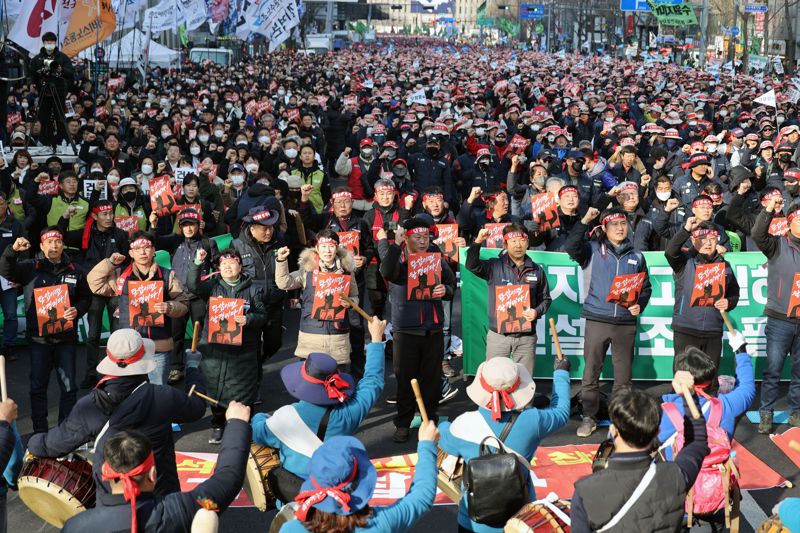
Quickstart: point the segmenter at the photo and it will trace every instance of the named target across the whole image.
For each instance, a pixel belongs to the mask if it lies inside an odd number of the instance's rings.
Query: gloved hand
[[[571,368],[571,364],[570,360],[566,357],[561,360],[556,357],[554,360],[554,370],[564,370],[569,372]]]
[[[738,353],[742,347],[742,346],[746,345],[746,340],[742,333],[737,331],[729,332],[728,337],[728,341],[734,353]]]
[[[185,352],[186,367],[191,368],[198,368],[202,359],[202,353],[198,351],[194,352],[189,349],[188,348]]]
[[[527,230],[531,233],[538,233],[540,229],[540,225],[538,221],[530,220],[526,220],[528,221],[524,221],[524,225]]]

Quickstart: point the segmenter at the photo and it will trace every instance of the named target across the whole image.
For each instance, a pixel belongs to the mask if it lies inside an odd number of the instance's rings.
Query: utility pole
[[[333,24],[333,18],[334,0],[327,0],[326,10],[325,31],[326,34],[331,34],[333,30],[332,28]]]
[[[729,42],[727,58],[728,61],[735,61],[736,49],[736,36],[732,35],[731,34]],[[734,12],[733,27],[736,27],[738,22],[739,2],[736,0],[734,3]]]
[[[700,25],[701,30],[700,51],[699,65],[701,69],[704,69],[706,64],[706,54],[708,34],[707,36],[708,28],[708,22],[709,0],[703,0]]]

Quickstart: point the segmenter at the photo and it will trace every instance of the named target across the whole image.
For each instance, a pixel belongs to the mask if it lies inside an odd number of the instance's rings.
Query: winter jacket
[[[695,482],[704,458],[709,452],[706,428],[704,419],[696,421],[685,415],[684,424],[687,442],[673,462],[656,462],[655,476],[639,498],[616,526],[607,530],[612,533],[641,532],[657,533],[681,531],[686,495]],[[609,458],[607,468],[583,478],[576,483],[570,513],[572,533],[587,533],[599,530],[613,518],[631,496],[653,461],[649,453],[645,452],[613,453]]]
[[[201,280],[201,266],[192,261],[189,266],[187,286],[190,292],[207,302],[202,338],[199,349],[203,354],[201,368],[208,382],[208,395],[220,401],[234,400],[250,405],[256,400],[258,382],[257,375],[253,370],[258,363],[261,331],[266,322],[267,316],[262,291],[244,273],[236,285],[232,286],[223,280],[216,274],[207,280]],[[228,320],[228,328],[223,328],[221,323],[214,328],[219,331],[241,331],[241,345],[235,345],[209,341],[211,306],[210,298],[215,297],[244,299],[244,310],[247,321],[243,327]]]
[[[633,248],[631,241],[627,239],[618,246],[614,246],[604,237],[599,240],[586,241],[584,237],[589,228],[581,220],[574,227],[565,247],[572,260],[577,262],[582,269],[590,273],[590,281],[587,294],[580,315],[586,319],[615,324],[636,324],[637,317],[631,315],[627,308],[606,300],[616,276],[645,272],[645,276],[638,302],[643,312],[651,296],[651,287],[645,259],[641,252]]]
[[[537,312],[537,318],[531,325],[531,331],[525,333],[532,336],[536,331],[536,322],[539,318],[544,317],[552,302],[546,274],[543,268],[526,255],[524,259],[524,264],[520,269],[508,256],[507,250],[502,251],[498,257],[485,260],[480,259],[481,244],[473,243],[468,247],[466,262],[467,269],[475,275],[487,281],[488,294],[489,330],[499,334],[496,311],[498,304],[496,297],[497,287],[505,285],[528,285],[530,292],[530,298],[529,307]]]
[[[190,299],[196,296],[188,287],[190,267],[194,263],[197,251],[201,248],[206,251],[207,255],[202,268],[202,275],[210,271],[213,259],[218,253],[217,241],[201,236],[199,233],[189,240],[182,235],[171,233],[166,235],[156,235],[156,249],[168,251],[172,258],[171,263],[172,269],[184,289],[186,300]]]
[[[770,235],[768,230],[774,214],[762,209],[757,216],[751,232],[752,239],[768,260],[767,277],[767,301],[764,312],[768,317],[794,323],[799,323],[796,309],[789,309],[790,298],[794,288],[795,273],[800,272],[800,240],[791,234],[781,237]],[[794,317],[789,317],[790,312]]]
[[[218,506],[220,513],[224,512],[240,491],[244,480],[247,460],[250,449],[250,428],[246,422],[239,420],[230,420],[222,440],[214,472],[209,479],[198,485],[191,491],[160,495],[156,493],[145,493],[138,496],[136,501],[138,523],[141,531],[159,533],[187,531],[192,530],[192,522],[202,500],[211,500]],[[130,530],[131,506],[121,494],[98,494],[98,506],[78,514],[66,522],[62,531],[66,533],[99,532],[126,532]]]
[[[205,380],[201,371],[187,367],[185,391],[180,391],[170,386],[149,384],[145,375],[112,378],[101,383],[87,395],[80,398],[65,420],[47,432],[33,435],[28,443],[28,449],[33,455],[41,457],[60,457],[71,452],[83,444],[97,439],[93,464],[93,471],[98,494],[111,492],[109,485],[102,480],[101,470],[104,459],[103,446],[107,439],[119,432],[128,429],[135,429],[145,434],[153,445],[157,474],[155,494],[161,497],[180,490],[175,459],[175,449],[171,423],[194,423],[204,416],[206,408],[205,401],[198,397],[185,394],[194,386],[202,393],[206,392]],[[107,431],[102,432],[108,422]]]
[[[721,296],[728,300],[728,312],[734,309],[738,303],[740,290],[739,285],[730,265],[723,257],[715,251],[712,257],[708,258],[698,253],[694,247],[685,252],[682,248],[683,243],[690,238],[690,234],[685,228],[681,228],[669,242],[664,255],[674,272],[675,288],[675,301],[673,309],[672,324],[673,329],[681,332],[704,337],[713,336],[720,337],[723,330],[723,321],[721,313],[713,306],[692,306],[691,301],[697,268],[700,265],[720,263],[725,263],[725,293]]]
[[[245,228],[232,243],[232,247],[242,256],[242,270],[262,291],[264,298],[265,305],[270,308],[277,308],[282,307],[286,292],[278,288],[275,281],[276,275],[276,251],[284,246],[283,235],[274,233],[271,241],[267,243],[258,243],[251,235],[249,228]]]
[[[0,276],[23,286],[26,314],[26,327],[28,337],[37,343],[52,344],[66,342],[77,343],[77,321],[88,311],[91,301],[91,296],[85,272],[80,266],[71,261],[67,253],[63,253],[58,263],[53,263],[40,252],[36,254],[36,259],[19,260],[19,254],[9,245],[0,257]],[[34,294],[35,289],[63,284],[67,286],[69,297],[69,307],[75,307],[79,315],[73,321],[73,327],[68,330],[40,336]]]

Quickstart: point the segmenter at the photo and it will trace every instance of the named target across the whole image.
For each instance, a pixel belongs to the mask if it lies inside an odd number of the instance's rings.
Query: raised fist
[[[13,251],[17,252],[21,252],[27,250],[31,248],[31,243],[25,238],[19,237],[21,238],[17,238],[12,247]]]
[[[665,208],[665,212],[670,212],[678,208],[680,204],[679,200],[676,198],[670,198],[667,202]]]
[[[287,259],[290,255],[290,251],[288,247],[285,246],[277,250],[276,255],[277,253],[277,258],[279,261],[283,261]]]
[[[198,263],[203,263],[205,260],[208,254],[206,250],[201,247],[200,249],[199,247],[196,253],[195,260]]]
[[[584,216],[582,220],[583,224],[589,224],[590,222],[598,217],[600,213],[598,209],[593,207],[590,207]]]
[[[120,254],[121,253],[114,252],[109,258],[109,259],[113,265],[118,266],[122,264],[125,260],[126,259],[124,255]]]

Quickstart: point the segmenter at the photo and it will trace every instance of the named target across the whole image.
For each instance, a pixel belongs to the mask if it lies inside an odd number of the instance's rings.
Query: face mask
[[[403,178],[407,175],[407,170],[406,168],[401,166],[402,167],[397,167],[393,169],[393,174],[398,177]]]
[[[423,113],[416,113],[417,118],[420,120],[424,118],[425,116],[425,114]]]
[[[583,167],[584,165],[582,162],[578,161],[574,161],[571,166],[572,170],[579,173],[583,171]]]
[[[229,102],[228,101],[225,105],[225,109],[227,110],[231,110],[233,108],[233,104]]]
[[[706,148],[707,153],[711,154],[715,154],[717,151],[717,145],[708,145]]]
[[[555,136],[554,135],[550,135],[547,137],[547,141],[552,144],[555,140]]]
[[[200,135],[199,134],[198,139],[201,143],[207,143],[209,140],[209,135]]]
[[[776,119],[778,125],[782,124],[785,120],[785,118],[784,116],[778,115]]]
[[[186,105],[186,99],[182,98],[178,100],[179,105],[184,106],[182,105]]]
[[[531,126],[531,129],[534,131],[538,131],[542,128],[541,127],[539,124],[535,124]]]
[[[671,197],[671,191],[666,191],[668,192],[656,192],[656,196],[660,201],[665,202]]]
[[[153,171],[153,166],[148,164],[143,164],[141,168],[143,174],[150,175]]]
[[[224,131],[222,130],[215,130],[214,132],[214,136],[219,139],[223,137],[224,133]]]
[[[389,159],[393,159],[395,158],[397,154],[395,150],[386,150],[387,156]]]
[[[489,167],[489,161],[485,159],[481,159],[483,160],[478,161],[478,165],[480,168],[485,170],[485,169]]]
[[[361,154],[364,159],[369,159],[372,157],[373,153],[373,149],[371,148],[365,148],[361,150]]]
[[[279,89],[277,92],[278,95],[280,96],[284,96],[286,94],[285,90]]]
[[[482,137],[484,136],[486,132],[485,128],[477,128],[476,130],[476,134],[478,137]]]
[[[215,85],[211,85],[210,88],[211,91],[214,92],[218,90],[218,86]]]
[[[728,111],[726,110],[720,110],[719,114],[721,115],[719,116],[726,117],[728,115]]]
[[[55,44],[44,44],[44,47],[46,51],[51,52],[56,48]]]
[[[497,146],[501,147],[505,145],[506,144],[506,140],[504,139],[496,139],[494,143]]]
[[[205,97],[202,101],[204,105],[208,105],[210,102],[210,100],[206,98]]]
[[[122,198],[127,202],[131,203],[132,202],[136,199],[137,193],[134,191],[126,191],[126,192],[122,194]]]
[[[409,132],[408,131],[405,131],[401,132],[401,136],[404,140],[405,139],[409,136]]]
[[[689,121],[688,124],[690,126],[694,126],[698,123],[695,121]]]
[[[166,132],[162,132],[161,135],[162,139],[166,139],[170,137],[171,136],[171,132],[167,131]]]
[[[544,176],[538,176],[540,177],[535,177],[533,181],[536,186],[540,188],[543,188],[546,180]]]
[[[258,170],[259,166],[258,164],[254,163],[248,163],[250,164],[246,164],[245,167],[246,168],[248,172],[255,172]]]
[[[270,140],[270,137],[268,136],[261,136],[258,138],[258,142],[261,144],[269,144]]]
[[[291,148],[286,150],[285,149],[285,154],[288,158],[292,159],[296,157],[298,153],[297,149]]]
[[[437,147],[427,147],[427,151],[430,155],[435,157],[436,156],[439,154],[439,148]]]
[[[780,161],[785,163],[791,161],[791,154],[783,153],[779,155],[779,159]]]
[[[201,151],[200,147],[196,146],[192,146],[191,148],[190,146],[190,153],[195,156],[200,154],[201,152]]]
[[[21,104],[21,106],[23,109],[27,109],[29,106],[28,102],[27,101],[23,101]]]
[[[235,174],[237,175],[231,175],[231,179],[234,185],[240,185],[244,183],[244,176],[240,174]]]

